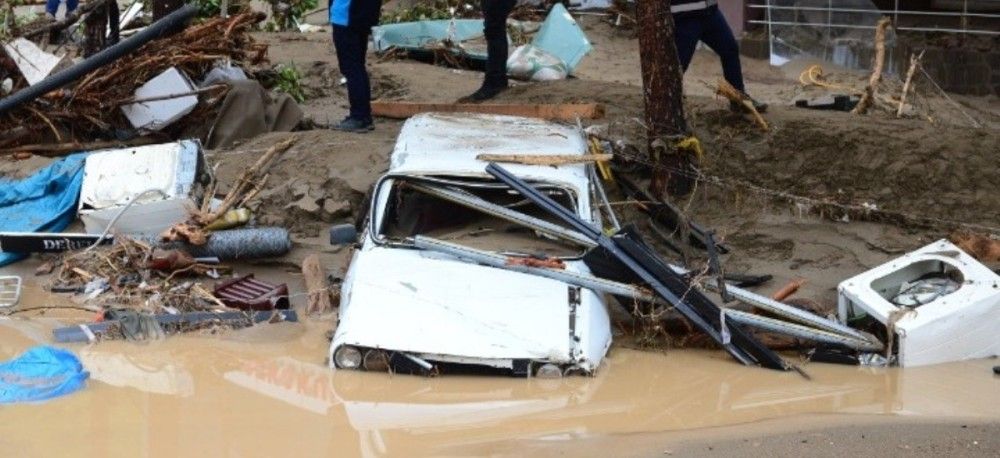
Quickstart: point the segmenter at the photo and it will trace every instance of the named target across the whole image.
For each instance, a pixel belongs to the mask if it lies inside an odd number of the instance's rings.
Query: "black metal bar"
[[[759,364],[772,369],[788,370],[788,366],[780,357],[759,343],[742,329],[734,325],[726,325],[736,342],[725,339],[717,328],[721,326],[721,309],[713,303],[660,260],[645,245],[623,236],[617,236],[613,240],[578,217],[575,213],[571,212],[495,163],[490,163],[486,168],[487,172],[578,231],[590,237],[604,250],[624,265],[700,329],[711,337],[737,360],[744,364]],[[688,296],[697,297],[700,302],[698,311],[689,301]],[[748,346],[751,351],[743,350],[742,345]],[[684,286],[683,290],[678,289],[678,285]],[[671,288],[667,282],[673,283]]]
[[[75,81],[89,73],[105,66],[125,56],[151,41],[176,32],[192,18],[196,15],[198,9],[195,5],[188,4],[132,36],[89,57],[83,61],[53,75],[47,77],[41,81],[0,100],[0,114],[3,114],[19,106],[30,102],[52,91],[67,85]]]
[[[683,241],[696,248],[707,249],[707,230],[699,224],[685,217],[682,211],[671,203],[657,199],[626,177],[618,173],[616,180],[621,190],[634,199],[643,203],[644,208],[640,207],[654,221],[664,226],[668,229],[676,232],[682,224],[686,224],[690,229],[689,240]],[[724,244],[716,244],[719,253],[726,254],[731,250]]]

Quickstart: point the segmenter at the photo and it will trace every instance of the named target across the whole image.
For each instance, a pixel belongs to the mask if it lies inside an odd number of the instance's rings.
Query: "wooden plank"
[[[325,275],[320,263],[318,254],[310,254],[302,261],[302,271],[306,288],[308,292],[308,301],[306,310],[307,314],[326,313],[333,309],[331,302],[330,295]]]
[[[602,161],[608,161],[614,158],[612,154],[565,155],[536,155],[514,154],[480,154],[476,158],[481,161],[519,164],[528,165],[553,166]]]
[[[596,103],[570,104],[474,104],[452,103],[434,103],[375,101],[372,104],[372,111],[375,116],[397,119],[405,119],[420,113],[430,112],[491,114],[530,117],[551,120],[574,121],[578,118],[583,119],[601,119],[604,115],[604,106]]]

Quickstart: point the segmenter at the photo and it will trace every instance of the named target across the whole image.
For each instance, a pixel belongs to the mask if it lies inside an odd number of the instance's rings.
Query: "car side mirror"
[[[330,243],[332,245],[338,246],[352,244],[356,243],[358,238],[358,234],[357,230],[353,224],[339,224],[331,227],[329,231]]]

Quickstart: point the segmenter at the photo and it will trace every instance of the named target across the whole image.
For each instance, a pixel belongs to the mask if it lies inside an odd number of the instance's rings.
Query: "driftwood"
[[[614,158],[612,154],[563,155],[535,155],[513,154],[480,154],[476,158],[481,161],[519,164],[526,165],[554,166],[603,161],[608,161]]]
[[[483,104],[461,103],[423,103],[380,101],[372,101],[372,114],[376,116],[397,119],[405,119],[420,113],[431,112],[466,113],[477,113],[531,117],[551,120],[574,121],[578,118],[585,119],[598,119],[604,117],[604,110],[603,105],[594,103],[576,104]]]
[[[716,90],[716,94],[724,97],[734,102],[747,109],[753,117],[756,124],[764,131],[768,131],[769,127],[768,123],[758,111],[748,96],[735,88],[724,79],[720,78]]]
[[[911,54],[910,59],[910,65],[906,75],[896,115],[898,117],[902,116],[906,100],[912,81],[914,75],[924,54],[924,50],[918,55]]]
[[[257,190],[266,178],[267,170],[275,159],[293,146],[297,142],[297,137],[291,137],[269,148],[253,165],[243,172],[222,202],[214,212],[206,214],[197,214],[194,221],[202,227],[215,221],[239,203],[245,203],[249,196],[256,194]]]
[[[881,81],[885,58],[885,44],[886,32],[891,23],[890,18],[884,17],[877,23],[875,38],[875,49],[876,53],[874,59],[873,71],[868,84],[858,104],[851,112],[855,114],[864,114],[873,103],[877,91],[877,87]]]
[[[302,261],[302,270],[305,286],[308,293],[308,301],[306,310],[307,314],[312,314],[325,313],[333,310],[328,286],[325,275],[320,263],[319,256],[315,254],[310,254]]]

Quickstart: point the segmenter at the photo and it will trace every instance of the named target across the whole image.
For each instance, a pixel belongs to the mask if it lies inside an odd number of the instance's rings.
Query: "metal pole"
[[[782,321],[742,311],[731,309],[725,309],[726,316],[733,321],[751,327],[813,341],[841,345],[861,351],[880,351],[884,349],[884,345],[871,342],[867,339],[861,340]]]
[[[476,196],[442,188],[413,183],[407,183],[411,187],[420,192],[473,209],[478,210],[504,220],[519,224],[560,239],[570,241],[585,247],[592,247],[597,246],[591,239],[579,233],[558,225],[514,211],[487,201]]]
[[[618,296],[628,297],[642,301],[663,304],[662,300],[656,297],[649,292],[633,285],[613,281],[571,271],[529,266],[518,264],[511,264],[508,257],[447,242],[429,237],[416,235],[413,242],[415,247],[424,250],[446,254],[465,261],[481,264],[496,268],[544,277],[563,282],[568,284]]]

